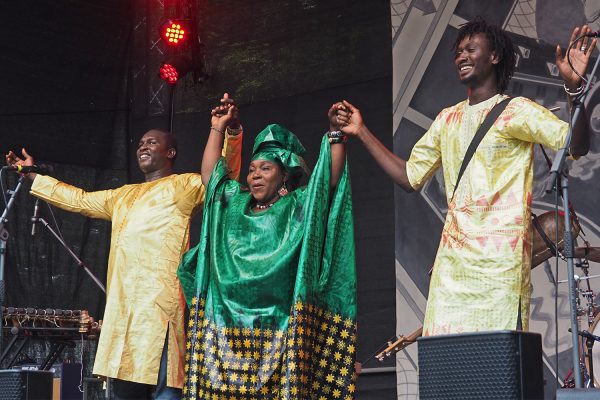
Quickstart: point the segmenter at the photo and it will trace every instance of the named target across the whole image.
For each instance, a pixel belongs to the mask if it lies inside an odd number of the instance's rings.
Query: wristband
[[[335,131],[329,131],[326,133],[329,139],[330,138],[338,138],[347,136],[341,131],[337,130]]]
[[[574,91],[572,91],[568,88],[567,88],[566,84],[563,83],[563,86],[565,91],[569,96],[573,97],[578,96],[582,94],[584,89],[583,83],[581,83],[579,87]]]
[[[241,124],[239,128],[236,128],[226,127],[225,132],[230,136],[236,136],[240,134],[243,130]]]
[[[345,136],[339,137],[330,137],[328,140],[330,144],[338,144],[342,143],[342,144],[347,142],[347,136],[343,135]]]

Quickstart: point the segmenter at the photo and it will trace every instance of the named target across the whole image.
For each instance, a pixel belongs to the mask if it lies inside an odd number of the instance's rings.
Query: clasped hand
[[[235,104],[235,101],[229,97],[228,93],[225,93],[223,97],[220,101],[221,105],[212,109],[211,114],[211,126],[216,129],[222,132],[228,127],[234,129],[239,128],[239,110]]]

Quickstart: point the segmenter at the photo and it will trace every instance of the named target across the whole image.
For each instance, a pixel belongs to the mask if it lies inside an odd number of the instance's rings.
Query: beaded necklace
[[[267,209],[273,206],[274,202],[265,205],[257,203],[255,205],[256,208],[262,210]]]

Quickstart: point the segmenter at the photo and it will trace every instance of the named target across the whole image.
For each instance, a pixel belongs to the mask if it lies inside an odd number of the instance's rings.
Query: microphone
[[[30,173],[34,173],[47,174],[51,172],[53,168],[49,165],[43,164],[28,166],[14,165],[9,165],[2,168],[19,173],[23,173],[25,174]]]
[[[600,337],[589,332],[585,330],[581,331],[579,331],[578,334],[583,337],[594,340],[595,341],[599,341],[600,343]],[[572,332],[571,328],[568,328],[569,332]]]
[[[35,235],[36,227],[36,223],[38,222],[39,218],[39,199],[36,198],[35,204],[34,207],[34,211],[33,215],[31,219],[32,223],[31,235],[32,237]]]
[[[595,340],[600,342],[600,337],[589,332],[585,330],[582,331],[578,334],[589,339]]]

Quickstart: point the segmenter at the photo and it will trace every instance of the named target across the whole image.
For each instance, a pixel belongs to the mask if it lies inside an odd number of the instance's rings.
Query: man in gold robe
[[[141,138],[137,151],[138,164],[145,176],[145,183],[127,185],[111,190],[87,192],[47,176],[28,174],[32,181],[31,194],[60,208],[90,217],[112,221],[112,232],[107,274],[107,295],[104,321],[96,355],[93,373],[113,379],[113,392],[117,399],[150,399],[156,384],[156,399],[180,399],[184,375],[183,367],[185,350],[184,321],[185,302],[176,272],[182,255],[187,250],[190,221],[193,214],[203,203],[205,190],[199,173],[173,174],[173,165],[177,152],[175,138],[171,133],[152,129]],[[231,176],[236,180],[240,170],[242,137],[241,128],[225,131],[226,139],[223,151]],[[6,156],[7,165],[34,165],[33,158],[23,149],[23,160],[11,151]]]
[[[492,108],[508,96],[503,95],[515,70],[515,52],[510,38],[505,31],[479,18],[460,27],[454,47],[456,68],[460,81],[468,88],[468,99],[441,111],[429,129],[415,145],[407,161],[390,152],[367,128],[358,109],[345,100],[337,113],[342,131],[358,138],[388,175],[407,192],[417,191],[439,167],[443,168],[448,210],[432,274],[422,335],[431,335],[521,328],[528,329],[530,290],[531,236],[530,223],[532,192],[534,143],[540,143],[556,150],[564,144],[568,131],[568,124],[555,117],[550,111],[528,99],[521,97],[513,98],[493,124],[477,148],[458,185],[457,180],[466,152],[478,128]],[[583,92],[582,79],[597,40],[577,35],[589,33],[589,28],[585,26],[572,31],[570,55],[574,70],[570,67],[559,45],[556,49],[556,63],[570,102]],[[570,151],[575,156],[586,154],[589,148],[587,120],[584,116],[574,128]]]

